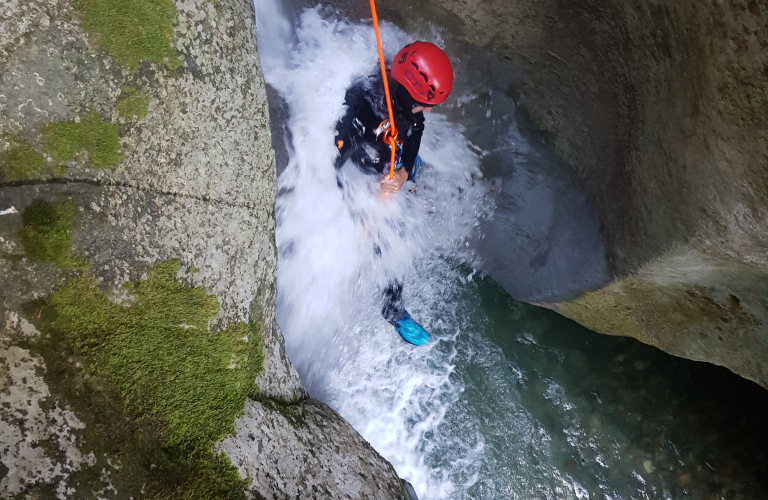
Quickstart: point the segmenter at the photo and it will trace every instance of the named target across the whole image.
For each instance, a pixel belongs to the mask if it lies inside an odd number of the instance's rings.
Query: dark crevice
[[[305,407],[306,403],[311,400],[308,396],[304,396],[291,400],[287,400],[282,398],[270,396],[259,395],[251,397],[251,399],[262,404],[265,408],[280,413],[289,423],[292,427],[297,428],[306,426],[306,420],[307,413]]]
[[[208,196],[198,196],[168,191],[160,190],[149,187],[142,187],[128,182],[109,179],[84,179],[62,178],[57,178],[17,180],[4,182],[0,182],[0,189],[33,186],[56,185],[70,185],[83,184],[98,187],[114,187],[123,188],[177,198],[185,198],[237,208],[256,208],[256,204],[246,203],[232,203],[224,200],[212,198]]]

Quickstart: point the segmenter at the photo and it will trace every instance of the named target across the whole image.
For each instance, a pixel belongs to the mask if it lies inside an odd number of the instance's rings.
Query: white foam
[[[469,148],[461,129],[438,114],[429,115],[420,154],[425,161],[415,195],[405,189],[393,196],[382,196],[377,176],[363,174],[349,163],[340,171],[346,190],[338,189],[335,169],[334,124],[342,116],[345,91],[354,78],[374,73],[378,63],[373,29],[368,25],[353,24],[322,16],[319,8],[303,11],[294,34],[275,18],[280,10],[269,0],[256,1],[259,46],[266,81],[278,91],[291,110],[288,124],[292,137],[289,165],[279,179],[277,242],[279,251],[277,316],[286,340],[286,350],[310,393],[334,407],[393,465],[401,476],[412,482],[421,499],[446,498],[476,482],[483,445],[479,432],[470,439],[453,437],[440,428],[447,411],[458,398],[463,385],[451,377],[460,327],[453,296],[462,280],[453,262],[472,259],[464,248],[480,216],[489,211],[487,187],[478,169],[478,156]],[[418,348],[405,343],[381,316],[381,290],[394,278],[404,279],[406,308],[434,335],[428,346]],[[391,58],[410,37],[389,24],[381,25],[385,56]],[[449,468],[429,464],[437,446],[456,451]]]

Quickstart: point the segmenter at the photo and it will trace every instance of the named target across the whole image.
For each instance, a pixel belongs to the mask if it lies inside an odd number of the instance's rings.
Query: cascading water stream
[[[335,168],[334,125],[342,115],[345,90],[355,80],[378,70],[374,33],[369,25],[345,22],[319,7],[303,11],[295,28],[274,0],[256,0],[257,32],[265,79],[288,105],[289,162],[278,182],[277,222],[278,268],[278,320],[285,336],[286,350],[309,392],[334,408],[413,484],[421,500],[457,498],[576,499],[685,498],[675,494],[682,460],[670,434],[661,439],[658,454],[648,454],[656,444],[638,445],[625,434],[638,428],[654,437],[668,413],[661,412],[647,430],[643,418],[624,424],[605,416],[604,401],[620,395],[633,376],[624,369],[621,346],[605,358],[616,371],[598,377],[586,367],[603,364],[606,348],[583,352],[589,334],[560,317],[512,301],[502,290],[472,271],[479,228],[495,212],[493,187],[481,174],[482,149],[470,144],[462,127],[434,112],[428,118],[420,155],[426,160],[414,194],[405,189],[390,198],[380,195],[379,180],[348,164],[339,172],[344,188],[339,189]],[[426,347],[407,345],[381,316],[381,291],[394,276],[404,278],[406,307],[433,335]],[[385,56],[389,58],[412,38],[388,23],[381,24]],[[639,355],[641,366],[653,364],[658,352]],[[512,120],[506,137],[523,142]],[[564,341],[551,331],[569,331]],[[514,151],[531,151],[523,145]]]
[[[446,498],[454,482],[444,473],[425,473],[426,434],[439,426],[462,386],[450,377],[460,321],[452,298],[459,275],[455,263],[480,216],[489,209],[484,201],[487,188],[479,173],[477,156],[468,147],[460,129],[439,116],[430,116],[420,152],[427,163],[420,176],[415,194],[405,189],[391,198],[380,195],[379,178],[361,173],[352,163],[341,169],[345,190],[338,189],[335,169],[334,126],[342,112],[345,90],[354,78],[374,73],[377,61],[374,35],[369,26],[353,25],[322,17],[318,8],[303,13],[296,47],[287,60],[264,54],[265,80],[277,89],[290,106],[291,162],[279,180],[277,241],[280,259],[279,270],[278,317],[286,338],[286,349],[309,391],[337,409],[421,491],[433,491]],[[405,277],[405,298],[410,310],[433,334],[433,342],[421,350],[404,343],[381,315],[381,291],[394,277]],[[389,25],[381,26],[387,58],[408,41],[408,36]],[[470,485],[478,461],[469,457],[483,447],[479,435],[471,446],[460,445],[467,465],[459,467]]]

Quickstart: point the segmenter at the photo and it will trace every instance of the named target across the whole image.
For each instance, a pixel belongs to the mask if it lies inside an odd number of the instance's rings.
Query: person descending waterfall
[[[432,43],[420,41],[405,46],[395,56],[389,70],[392,80],[390,91],[396,134],[396,164],[394,174],[391,179],[389,173],[391,154],[390,146],[386,141],[390,127],[383,81],[381,76],[371,76],[356,82],[347,90],[345,98],[346,113],[337,124],[335,138],[338,154],[335,164],[337,171],[350,159],[364,172],[382,175],[381,186],[383,192],[391,194],[397,193],[406,181],[414,181],[422,162],[418,155],[425,123],[424,113],[430,113],[433,107],[445,101],[452,88],[453,70],[447,55],[438,47]],[[405,340],[415,345],[424,345],[429,339],[428,333],[405,310],[402,299],[402,282],[397,280],[390,283],[384,292],[384,303],[382,314],[397,330]],[[337,172],[337,184],[343,189],[341,178]]]

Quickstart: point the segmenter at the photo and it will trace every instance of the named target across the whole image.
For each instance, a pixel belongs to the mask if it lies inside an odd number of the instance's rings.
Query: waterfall
[[[480,435],[468,442],[451,443],[457,452],[456,471],[437,470],[427,464],[436,432],[463,385],[451,377],[457,337],[461,328],[455,283],[463,278],[458,265],[473,258],[466,245],[480,219],[489,212],[488,187],[479,170],[479,157],[469,146],[460,126],[451,123],[437,112],[428,115],[420,153],[425,162],[415,186],[408,184],[394,196],[381,195],[378,176],[363,174],[350,162],[339,171],[345,189],[338,188],[335,166],[334,126],[343,113],[345,91],[354,79],[375,73],[378,64],[374,33],[370,26],[348,23],[324,16],[320,7],[303,11],[294,39],[276,5],[260,0],[257,4],[257,28],[266,82],[277,90],[290,109],[288,124],[292,138],[289,165],[278,181],[277,223],[278,267],[278,319],[285,336],[286,350],[309,392],[334,407],[421,493],[428,491],[435,498],[446,498],[455,487],[454,477],[457,473],[466,478],[461,487],[469,487],[478,470],[475,456],[483,449]],[[433,335],[429,345],[419,348],[406,344],[381,316],[382,290],[392,279],[403,279],[406,309]],[[389,58],[412,39],[391,25],[381,24],[385,56]]]

